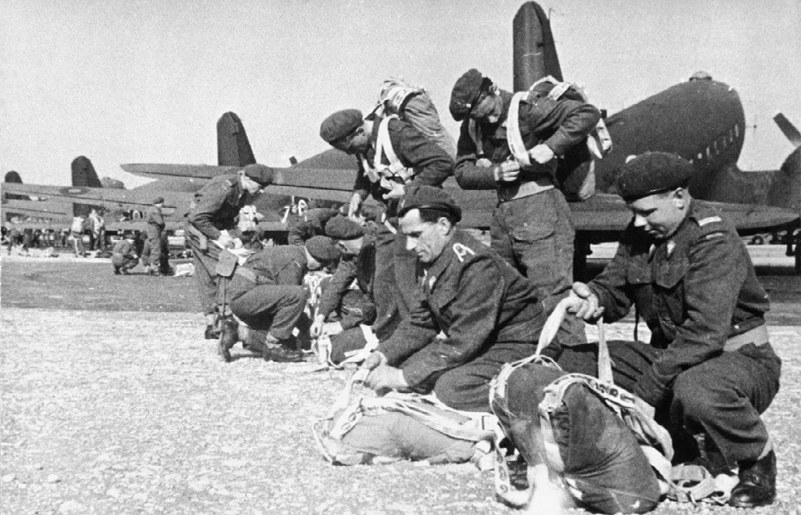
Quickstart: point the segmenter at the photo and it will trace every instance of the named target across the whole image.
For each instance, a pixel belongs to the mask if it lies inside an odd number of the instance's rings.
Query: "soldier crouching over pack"
[[[270,246],[250,255],[242,265],[237,266],[227,287],[231,311],[252,330],[268,332],[262,342],[248,336],[246,331],[240,331],[236,324],[229,320],[223,324],[223,333],[220,339],[220,353],[225,361],[231,361],[230,349],[241,339],[260,352],[266,361],[291,362],[302,361],[303,356],[292,333],[304,313],[308,292],[303,286],[303,279],[308,270],[318,269],[338,259],[339,254],[332,240],[324,236],[315,236],[307,241],[304,246]]]
[[[416,252],[420,273],[417,278],[420,289],[408,316],[364,363],[363,368],[372,369],[365,383],[376,391],[391,390],[433,391],[440,400],[452,408],[469,411],[489,411],[488,396],[490,380],[499,372],[503,364],[529,356],[536,350],[536,338],[542,329],[545,317],[534,287],[494,251],[456,227],[462,211],[442,189],[422,185],[406,194],[399,210],[400,229],[407,239],[406,249]]]
[[[264,165],[255,164],[246,166],[236,174],[215,177],[196,194],[187,219],[187,241],[192,251],[194,265],[201,303],[207,319],[205,339],[216,339],[219,335],[219,330],[215,327],[217,319],[216,307],[217,303],[217,289],[215,268],[219,257],[220,250],[233,245],[234,239],[230,233],[236,226],[236,220],[241,208],[251,203],[260,190],[273,182],[273,171]]]
[[[644,410],[665,419],[675,441],[700,442],[696,451],[714,475],[738,467],[739,483],[732,489],[729,504],[736,507],[753,507],[771,504],[775,498],[776,459],[769,434],[759,415],[766,410],[778,391],[781,365],[769,342],[764,317],[769,308],[768,296],[757,280],[751,260],[736,231],[717,213],[702,207],[690,197],[687,187],[693,168],[691,163],[671,153],[649,152],[625,164],[618,181],[618,190],[635,216],[623,235],[616,255],[601,274],[588,284],[574,283],[570,309],[586,321],[602,316],[611,323],[625,316],[633,304],[652,332],[651,345],[662,351],[635,384],[633,392]]]

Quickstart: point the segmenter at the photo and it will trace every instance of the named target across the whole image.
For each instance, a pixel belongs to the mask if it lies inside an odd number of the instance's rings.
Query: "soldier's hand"
[[[538,144],[528,151],[529,157],[535,161],[540,164],[544,164],[550,161],[554,158],[554,153],[552,149],[545,144]]]
[[[393,183],[392,190],[387,193],[383,195],[383,199],[387,200],[399,198],[403,197],[405,193],[405,186],[401,184]]]
[[[216,245],[221,248],[225,248],[232,243],[233,240],[227,230],[222,230],[219,237],[215,240],[213,240]]]
[[[381,395],[391,390],[407,390],[409,386],[405,379],[401,370],[397,368],[386,365],[382,365],[372,369],[364,384]]]
[[[323,324],[322,334],[326,336],[333,336],[341,333],[343,330],[342,324],[339,322],[331,322]]]
[[[476,161],[475,166],[483,168],[488,168],[492,166],[492,162],[489,159],[485,158],[481,158]]]
[[[359,212],[362,202],[361,196],[358,192],[354,192],[351,198],[348,210],[348,217],[352,218]]]
[[[599,301],[597,297],[585,283],[575,282],[571,292],[567,300],[567,310],[573,313],[578,317],[586,321],[592,321],[596,320],[603,314],[604,308],[599,306]]]
[[[518,162],[513,160],[508,160],[493,168],[494,177],[496,182],[512,182],[518,179],[520,171],[520,166]]]
[[[381,352],[373,352],[365,359],[360,368],[368,370],[372,370],[382,365],[385,365],[387,361],[385,356]]]

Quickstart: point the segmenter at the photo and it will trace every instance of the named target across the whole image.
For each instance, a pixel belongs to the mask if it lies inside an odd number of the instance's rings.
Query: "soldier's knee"
[[[457,410],[476,411],[485,411],[489,410],[489,400],[488,402],[489,389],[488,382],[480,384],[465,374],[452,370],[442,375],[436,382],[433,390],[437,398],[446,405]]]
[[[702,419],[714,412],[714,407],[719,401],[719,397],[718,393],[713,391],[695,374],[685,372],[679,375],[675,381],[673,389],[674,402],[679,402],[685,416],[697,419]]]

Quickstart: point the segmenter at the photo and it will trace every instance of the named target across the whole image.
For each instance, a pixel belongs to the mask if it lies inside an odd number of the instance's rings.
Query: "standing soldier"
[[[550,95],[555,85],[550,82],[540,82],[522,99],[500,89],[476,69],[470,69],[457,80],[452,91],[449,110],[456,121],[463,121],[458,142],[454,175],[463,189],[497,189],[499,204],[493,216],[490,234],[492,248],[536,285],[546,313],[550,313],[560,298],[567,294],[573,279],[572,269],[575,233],[565,195],[557,186],[557,177],[565,177],[590,157],[585,144],[588,135],[600,120],[600,111],[590,104],[566,95]],[[584,340],[582,323],[574,320],[569,330]],[[510,144],[516,144],[514,153]]]
[[[96,208],[92,208],[88,218],[87,222],[91,231],[91,250],[95,250],[99,253],[102,252],[105,246],[105,221]]]
[[[81,215],[77,215],[73,217],[71,228],[71,235],[73,239],[74,253],[76,257],[86,257],[86,253],[83,241],[83,234],[85,222],[85,217]]]
[[[758,281],[748,253],[734,229],[716,212],[695,204],[687,188],[694,166],[675,154],[650,151],[625,164],[618,180],[618,190],[635,216],[623,235],[616,255],[601,274],[588,284],[574,283],[570,308],[587,321],[603,316],[610,323],[625,316],[633,304],[652,332],[650,344],[661,352],[637,381],[633,391],[643,410],[667,421],[675,441],[691,442],[690,450],[700,455],[714,476],[739,467],[739,482],[732,491],[728,504],[738,507],[753,507],[771,504],[775,498],[776,458],[768,431],[760,416],[769,406],[779,387],[781,362],[770,345],[764,317],[769,308],[768,296]]]
[[[358,171],[348,215],[352,216],[359,211],[362,203],[370,194],[387,207],[387,217],[394,217],[398,200],[403,196],[405,187],[410,184],[440,186],[453,172],[453,161],[443,149],[412,126],[394,116],[363,118],[361,111],[354,109],[346,109],[334,113],[323,121],[320,128],[320,136],[333,147],[357,157]]]
[[[273,182],[273,170],[263,165],[253,164],[245,167],[236,174],[217,176],[195,194],[195,199],[188,215],[187,232],[187,241],[192,251],[196,277],[201,302],[207,322],[205,333],[206,339],[215,339],[219,337],[219,330],[216,326],[217,317],[216,308],[217,295],[216,274],[215,270],[220,250],[235,244],[234,237],[230,231],[236,228],[236,219],[242,207],[251,203],[263,187],[267,186]]]
[[[149,248],[149,262],[146,268],[147,275],[164,275],[164,269],[162,266],[164,246],[162,240],[165,224],[161,209],[162,209],[164,201],[163,197],[158,197],[153,200],[153,205],[149,207],[146,213],[147,233],[147,240],[146,244]]]

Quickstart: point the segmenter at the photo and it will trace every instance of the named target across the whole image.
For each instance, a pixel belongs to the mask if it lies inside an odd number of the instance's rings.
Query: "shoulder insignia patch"
[[[701,219],[700,218],[697,222],[699,226],[703,227],[709,223],[722,222],[722,219],[718,216],[710,216],[712,217],[708,217]]]
[[[453,244],[453,250],[458,260],[463,263],[467,254],[475,256],[475,252],[468,247],[460,243]]]

